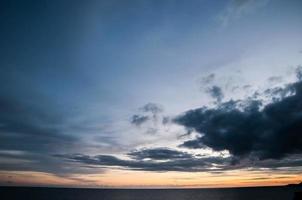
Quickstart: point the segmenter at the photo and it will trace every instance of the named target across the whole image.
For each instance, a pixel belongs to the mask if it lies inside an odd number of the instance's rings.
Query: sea
[[[0,187],[0,199],[3,200],[291,200],[302,199],[301,197],[302,187],[297,186],[289,187],[284,186],[282,187],[267,187],[239,188],[217,189],[102,189],[56,188],[32,187]],[[299,196],[294,198],[295,194]]]

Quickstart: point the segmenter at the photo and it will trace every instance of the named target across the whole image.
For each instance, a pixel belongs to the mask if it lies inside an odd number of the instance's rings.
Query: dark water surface
[[[21,187],[0,187],[0,199],[3,200],[77,200],[293,200],[294,193],[298,191],[302,191],[302,187],[268,187],[246,188],[216,189],[80,189],[58,188],[43,188]]]

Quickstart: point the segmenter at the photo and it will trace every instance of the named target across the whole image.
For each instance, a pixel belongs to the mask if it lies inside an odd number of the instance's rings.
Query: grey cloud
[[[277,83],[282,81],[284,79],[280,76],[271,76],[273,77],[269,77],[268,80],[269,82],[273,83]]]
[[[200,141],[200,137],[199,139],[189,140],[184,142],[184,143],[178,146],[183,147],[184,147],[192,149],[205,148],[206,146],[202,143]]]
[[[163,110],[162,106],[158,104],[152,103],[147,103],[147,104],[140,108],[140,110],[142,110],[144,112],[151,112],[152,114],[156,114],[162,112]]]
[[[138,126],[139,126],[149,121],[156,123],[161,112],[163,112],[163,108],[161,105],[154,103],[147,103],[147,104],[140,108],[139,109],[141,112],[141,114],[136,114],[132,116],[130,120],[131,124]]]
[[[145,161],[140,159],[140,155],[138,159],[130,159],[132,160],[121,159],[111,155],[103,155],[91,156],[80,154],[74,154],[68,155],[54,155],[57,157],[69,160],[69,161],[74,162],[86,164],[94,166],[105,167],[118,167],[125,168],[133,170],[152,171],[185,171],[189,172],[196,171],[212,171],[211,167],[220,165],[221,166],[226,165],[230,162],[230,158],[215,157],[195,158],[183,158],[179,159],[177,158],[170,160],[166,161],[162,161],[162,159],[158,159],[162,162],[158,162],[158,160],[151,160]]]
[[[170,122],[170,118],[166,116],[164,118],[163,116],[162,123],[162,124],[166,125],[167,124]]]
[[[280,101],[281,100],[288,96],[292,95],[295,91],[291,88],[293,87],[288,87],[284,88],[280,87],[274,87],[276,88],[271,88],[267,89],[264,91],[264,95],[269,98],[274,102]]]
[[[72,163],[76,163],[86,167],[97,168],[117,167],[131,170],[148,171],[155,171],[159,172],[172,171],[195,172],[200,172],[204,171],[212,173],[221,173],[224,171],[249,168],[251,170],[265,169],[276,170],[281,170],[285,167],[292,167],[299,168],[302,164],[302,158],[298,155],[294,155],[288,158],[280,160],[268,159],[264,160],[256,159],[247,159],[249,158],[241,159],[233,156],[227,157],[211,156],[213,157],[197,157],[181,151],[163,148],[158,148],[154,149],[148,149],[138,150],[128,153],[131,159],[121,159],[112,155],[101,155],[91,156],[83,154],[62,154],[52,155],[55,157]]]
[[[72,163],[76,163],[91,169],[98,168],[116,167],[125,169],[143,171],[154,171],[161,172],[172,171],[195,172],[199,172],[222,173],[229,170],[244,169],[249,168],[249,170],[269,169],[272,170],[281,170],[287,167],[293,167],[297,169],[301,168],[302,163],[302,159],[298,156],[294,156],[286,159],[280,160],[269,159],[265,160],[253,159],[255,160],[248,159],[244,159],[239,162],[238,158],[234,157],[220,157],[216,156],[208,157],[202,157],[186,156],[178,158],[162,159],[162,157],[145,160],[140,156],[137,157],[136,155],[131,157],[133,159],[121,159],[115,156],[109,155],[101,155],[91,156],[83,154],[58,154],[52,156]]]
[[[153,149],[145,149],[128,153],[128,155],[137,160],[150,159],[158,160],[177,159],[188,159],[193,158],[192,155],[187,153],[174,150],[166,148],[157,148]]]
[[[215,78],[215,74],[213,73],[208,75],[204,77],[203,77],[201,81],[203,85],[207,85],[212,83],[213,82]]]
[[[269,0],[264,0],[260,1],[256,0],[231,0],[230,2],[220,15],[219,14],[218,19],[222,24],[223,26],[227,26],[228,25],[234,20],[242,17],[256,10],[265,6],[269,3]]]
[[[149,117],[148,116],[140,115],[133,115],[131,119],[131,123],[137,126],[139,126],[149,120]]]
[[[145,133],[150,134],[154,134],[158,133],[158,129],[156,128],[154,128],[150,127],[152,128],[147,128],[145,132]]]
[[[301,65],[296,68],[296,73],[298,80],[302,81],[302,66]]]
[[[223,92],[221,88],[217,86],[213,86],[209,88],[208,88],[206,92],[210,94],[211,96],[211,97],[215,99],[217,103],[220,103],[222,100],[224,96]]]
[[[245,89],[249,89],[253,86],[249,85],[245,85],[241,88]]]

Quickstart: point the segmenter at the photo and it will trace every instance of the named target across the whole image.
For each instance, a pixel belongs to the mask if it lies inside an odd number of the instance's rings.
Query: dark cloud
[[[264,91],[264,95],[268,96],[266,97],[271,97],[275,98],[278,97],[283,98],[288,94],[292,92],[289,90],[285,90],[284,88],[280,87],[274,87],[276,88],[271,88],[267,89]],[[260,96],[260,93],[259,94]]]
[[[211,97],[215,99],[217,103],[220,103],[222,100],[224,96],[224,95],[221,88],[217,86],[213,86],[209,88],[208,88],[206,92],[209,94],[210,94]]]
[[[297,82],[286,86],[284,89],[272,89],[273,92],[268,92],[273,100],[275,94],[291,94],[289,95],[281,95],[274,101],[261,108],[262,102],[258,100],[249,99],[245,101],[231,101],[223,103],[215,108],[207,108],[205,107],[188,111],[175,119],[175,122],[188,128],[192,128],[200,134],[200,137],[182,144],[183,147],[194,148],[201,148],[205,146],[209,147],[216,151],[227,150],[234,156],[240,158],[251,157],[259,159],[280,159],[295,154],[302,153],[302,100],[302,82]],[[298,78],[301,76],[297,73]]]
[[[211,167],[216,166],[219,170],[219,166],[223,166],[230,162],[230,158],[214,157],[194,158],[196,157],[183,156],[179,158],[174,158],[170,160],[163,161],[162,157],[156,160],[154,159],[146,161],[141,159],[140,155],[136,156],[132,156],[133,159],[121,159],[114,156],[108,155],[103,155],[91,156],[80,154],[74,154],[68,155],[55,155],[55,157],[63,158],[68,160],[74,162],[95,166],[106,167],[118,167],[125,168],[133,170],[152,171],[212,171]],[[179,151],[179,155],[181,154]]]
[[[144,149],[139,151],[135,151],[128,153],[128,155],[137,160],[150,159],[159,160],[178,159],[188,159],[193,158],[192,155],[191,155],[187,153],[169,149],[167,148],[157,148],[155,149]]]
[[[215,156],[207,157],[197,157],[181,151],[163,148],[157,148],[155,149],[144,149],[140,151],[130,152],[129,154],[131,159],[121,159],[112,155],[101,155],[91,156],[83,154],[58,154],[53,156],[55,157],[72,163],[76,163],[86,167],[99,168],[115,167],[133,170],[166,172],[165,171],[201,172],[204,171],[214,173],[221,173],[224,171],[249,168],[250,170],[265,169],[276,169],[280,170],[285,167],[300,167],[302,164],[302,159],[298,156],[292,156],[288,158],[280,160],[268,159],[264,160],[254,159],[241,159],[240,163],[238,158],[232,156],[228,157]]]

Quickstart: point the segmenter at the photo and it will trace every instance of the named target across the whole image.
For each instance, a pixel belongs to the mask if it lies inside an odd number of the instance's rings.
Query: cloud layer
[[[146,149],[134,151],[129,153],[131,159],[121,159],[115,156],[109,155],[100,155],[92,156],[81,154],[72,154],[54,155],[54,156],[66,159],[70,161],[94,166],[105,167],[117,167],[129,169],[133,170],[152,171],[213,171],[218,169],[222,169],[223,166],[228,166],[231,161],[231,158],[215,157],[196,157],[192,155],[188,154],[184,152],[173,150],[165,148],[157,148],[153,149]],[[212,169],[215,165],[216,169]]]

